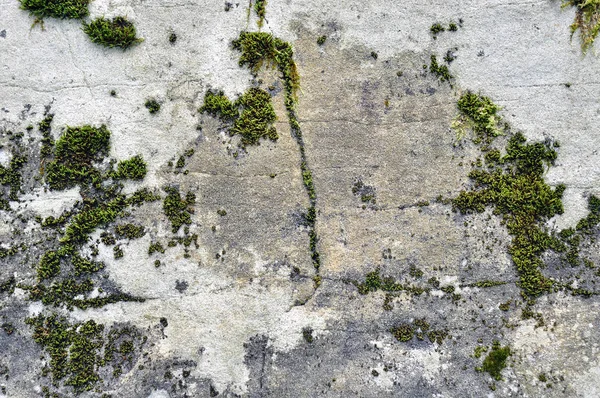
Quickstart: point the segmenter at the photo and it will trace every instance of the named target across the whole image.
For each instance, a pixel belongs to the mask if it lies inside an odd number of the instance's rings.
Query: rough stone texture
[[[524,302],[515,283],[518,277],[507,251],[511,238],[492,211],[463,217],[435,198],[453,198],[468,185],[468,174],[478,153],[469,140],[459,146],[450,125],[457,113],[456,100],[467,90],[481,92],[503,107],[502,117],[532,140],[555,139],[561,142],[558,160],[545,176],[549,185],[565,184],[565,214],[548,223],[556,231],[572,225],[587,214],[587,195],[600,193],[596,130],[600,120],[597,55],[581,56],[576,40],[568,41],[573,9],[560,10],[558,1],[461,0],[457,2],[321,1],[269,1],[264,30],[292,43],[302,82],[297,111],[317,195],[317,248],[321,257],[321,285],[316,287],[307,230],[302,217],[310,203],[302,182],[299,149],[287,122],[282,84],[275,71],[262,71],[256,78],[238,64],[238,55],[229,45],[243,29],[256,30],[256,19],[246,3],[234,3],[227,13],[223,2],[96,0],[90,4],[91,17],[128,15],[145,41],[125,52],[91,44],[76,21],[47,19],[41,29],[15,0],[0,0],[0,144],[8,142],[7,130],[20,131],[40,121],[47,106],[55,116],[52,127],[56,139],[64,126],[106,124],[112,133],[111,157],[120,160],[139,154],[147,160],[149,172],[144,181],[124,184],[128,194],[143,186],[157,191],[167,183],[197,194],[189,232],[199,235],[186,257],[182,245],[148,256],[148,245],[155,240],[166,244],[173,235],[159,201],[132,210],[125,220],[146,226],[145,237],[120,243],[125,257],[115,260],[112,247],[100,244],[98,259],[106,262],[104,286],[144,298],[145,302],[120,302],[95,309],[67,311],[27,300],[25,289],[0,293],[0,322],[12,322],[14,333],[0,332],[0,397],[36,397],[52,381],[40,374],[48,356],[32,339],[32,328],[24,323],[25,317],[59,311],[74,322],[93,319],[98,323],[136,326],[148,339],[139,358],[121,377],[106,376],[97,388],[80,396],[147,397],[480,397],[599,396],[600,384],[598,297],[573,297],[561,291],[540,297],[533,309],[544,317],[544,327],[520,318]],[[16,242],[31,245],[24,254],[0,259],[0,282],[14,276],[17,283],[32,284],[45,237],[34,217],[58,216],[80,199],[77,188],[60,192],[44,190],[32,165],[18,202],[11,202],[12,211],[0,211],[0,244],[5,248]],[[232,99],[256,83],[274,94],[279,140],[241,151],[217,119],[197,113],[207,89],[220,89]],[[419,295],[403,292],[390,298],[380,291],[361,296],[353,283],[376,269],[405,283],[426,287],[429,278],[438,278],[441,287],[453,285],[458,298],[437,288]],[[473,357],[475,347],[498,340],[512,349],[501,382],[475,370],[484,359]],[[389,329],[420,318],[450,335],[440,344],[427,340],[396,341]],[[440,61],[449,49],[458,56],[450,66],[454,84],[441,83],[423,67],[434,53]],[[464,25],[433,40],[428,27],[461,19]],[[549,266],[544,273],[565,281],[582,270]],[[375,203],[365,203],[351,189],[360,180],[375,196]],[[191,147],[194,152],[179,175],[169,164]],[[152,96],[162,104],[154,116],[143,105]],[[505,285],[482,288],[467,285],[486,280],[505,281]],[[598,262],[598,244],[590,241],[584,254]],[[38,151],[40,134],[34,129],[31,134],[30,154]],[[7,166],[12,154],[0,148],[0,164]],[[586,270],[586,283],[594,287],[596,275]],[[72,397],[70,386],[51,389]],[[423,271],[422,277],[410,276],[411,267]],[[507,313],[497,306],[512,299]],[[321,34],[328,38],[321,47],[315,42]],[[178,35],[175,44],[167,40],[172,31]],[[105,229],[99,229],[91,235],[95,241]],[[312,342],[302,333],[310,327]]]

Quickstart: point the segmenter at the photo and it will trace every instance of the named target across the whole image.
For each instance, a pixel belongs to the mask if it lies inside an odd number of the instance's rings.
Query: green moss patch
[[[441,82],[450,82],[454,78],[449,71],[448,66],[443,64],[439,64],[435,55],[431,55],[431,62],[429,67],[429,71],[438,78]]]
[[[19,193],[21,193],[22,179],[21,171],[27,162],[27,157],[21,154],[21,149],[17,149],[12,153],[12,157],[8,167],[0,165],[0,185],[9,187],[8,196],[8,200],[17,201]],[[4,192],[0,189],[0,210],[10,210],[8,202],[4,197]]]
[[[288,43],[267,33],[259,32],[242,32],[238,39],[234,40],[232,44],[235,49],[241,52],[239,63],[241,67],[247,65],[253,73],[257,73],[261,66],[276,66],[281,73],[287,94],[294,96],[299,88],[299,78],[296,65],[293,59],[293,51],[292,46]],[[293,98],[289,97],[286,101],[293,101]]]
[[[146,163],[140,155],[137,155],[129,159],[121,161],[118,163],[116,172],[112,176],[114,178],[121,179],[140,180],[144,178],[147,172],[147,167]]]
[[[507,366],[506,361],[511,354],[511,349],[507,346],[501,347],[499,342],[495,341],[492,346],[491,350],[485,358],[481,367],[477,368],[478,371],[486,372],[490,374],[495,380],[502,380],[501,371]]]
[[[265,17],[266,15],[266,7],[267,1],[265,0],[255,0],[254,5],[254,10],[259,18],[257,23],[259,28],[263,26]]]
[[[579,31],[582,52],[586,53],[589,48],[592,47],[594,42],[600,31],[600,0],[562,0],[562,7],[576,7],[576,14],[574,22],[570,27],[571,31],[571,37],[575,32]]]
[[[241,140],[240,145],[243,147],[259,144],[260,139],[267,138],[274,141],[278,139],[277,133],[273,124],[276,118],[270,94],[263,90],[258,88],[251,88],[233,103],[221,92],[216,92],[208,91],[205,96],[205,102],[198,112],[205,112],[218,117],[225,122],[231,122],[233,123],[229,131],[230,135],[241,135]]]
[[[56,143],[54,150],[54,160],[46,167],[46,181],[51,189],[60,190],[70,188],[76,185],[99,184],[101,180],[101,173],[92,163],[101,161],[108,154],[110,147],[110,132],[104,125],[97,127],[86,125],[79,127],[68,127]]]
[[[106,334],[104,325],[99,324],[92,320],[80,323],[71,323],[64,317],[53,314],[49,316],[41,315],[26,319],[26,323],[34,329],[33,336],[36,343],[42,346],[49,357],[49,363],[43,370],[43,374],[50,376],[55,387],[64,386],[71,386],[76,394],[91,390],[101,382],[100,371],[102,367],[111,366],[115,369],[121,369],[128,361],[132,367],[134,355],[139,355],[140,348],[145,341],[137,330],[129,327],[120,328],[114,327]],[[121,373],[112,371],[114,376],[118,377]],[[45,391],[49,393],[49,387],[43,387]]]
[[[66,19],[81,19],[89,14],[88,5],[91,0],[20,0],[21,8],[28,11],[38,19],[42,20],[43,18],[50,17]]]
[[[474,186],[468,191],[462,191],[452,202],[453,208],[464,214],[471,212],[483,212],[487,206],[494,207],[494,213],[502,216],[504,222],[513,238],[509,251],[519,274],[519,285],[525,294],[533,297],[550,290],[553,282],[542,275],[540,268],[544,265],[540,257],[544,251],[557,246],[557,240],[551,237],[544,229],[544,224],[550,217],[563,212],[561,197],[564,190],[564,185],[553,189],[545,183],[543,176],[546,166],[553,164],[558,154],[549,143],[527,143],[525,137],[520,133],[516,133],[510,139],[506,148],[506,155],[486,158],[486,167],[476,167],[468,174]],[[488,98],[466,92],[459,101],[458,106],[465,125],[470,126],[481,141],[485,141],[484,151],[490,150],[487,145],[501,132],[496,113],[498,109]]]
[[[111,20],[101,17],[96,19],[89,23],[84,23],[83,29],[92,42],[111,48],[115,47],[119,47],[124,50],[144,40],[136,36],[136,29],[133,23],[129,21],[126,17],[118,16]]]
[[[163,211],[171,223],[172,227],[172,232],[174,233],[178,232],[181,226],[191,224],[191,211],[190,207],[194,205],[195,201],[195,195],[189,191],[184,200],[181,196],[178,189],[172,187],[168,187],[164,189],[167,194],[163,203]]]
[[[148,110],[150,114],[152,114],[156,113],[160,110],[161,106],[160,105],[155,99],[151,98],[146,101],[144,105]]]

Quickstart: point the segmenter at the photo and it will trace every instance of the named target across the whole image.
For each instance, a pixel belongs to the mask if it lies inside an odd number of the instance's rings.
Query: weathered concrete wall
[[[110,157],[120,161],[141,154],[149,168],[143,182],[124,182],[124,194],[146,186],[161,196],[161,200],[128,210],[121,220],[145,226],[146,234],[139,239],[118,241],[125,256],[115,259],[112,246],[99,243],[96,259],[107,264],[95,284],[146,299],[142,302],[123,301],[92,309],[71,310],[31,300],[23,286],[0,293],[0,323],[10,324],[14,332],[0,331],[2,397],[39,397],[43,386],[72,397],[72,388],[41,375],[49,354],[32,340],[33,328],[23,321],[37,314],[60,313],[73,323],[92,319],[105,325],[130,325],[148,338],[119,376],[100,368],[101,380],[80,396],[169,397],[240,396],[247,397],[598,396],[598,297],[573,297],[564,289],[541,296],[531,308],[544,319],[521,319],[526,305],[508,249],[512,240],[499,216],[491,211],[469,216],[454,212],[447,201],[469,186],[469,173],[479,152],[468,137],[460,143],[450,126],[457,113],[456,101],[468,90],[487,96],[503,108],[500,116],[532,141],[559,140],[558,158],[544,177],[549,185],[565,184],[564,214],[548,222],[549,232],[572,226],[588,214],[587,196],[600,193],[596,130],[600,122],[597,55],[582,56],[575,37],[571,43],[568,30],[575,12],[556,1],[363,2],[269,1],[263,30],[292,43],[301,80],[296,111],[317,197],[315,229],[321,266],[313,268],[310,236],[304,215],[310,204],[303,182],[300,151],[286,116],[284,85],[276,70],[263,70],[256,76],[238,65],[239,54],[229,44],[244,30],[256,31],[256,17],[245,2],[233,4],[228,12],[223,1],[95,1],[90,4],[91,17],[127,15],[145,41],[125,51],[103,48],[88,41],[79,21],[46,19],[42,27],[14,0],[0,0],[0,102],[1,164],[7,167],[11,158],[8,131],[24,131],[27,151],[33,156],[18,201],[11,201],[11,211],[0,210],[0,243],[4,248],[23,243],[28,249],[0,259],[0,279],[27,285],[36,283],[36,267],[50,239],[34,217],[58,216],[81,199],[78,189],[50,192],[38,176],[40,136],[36,126],[48,110],[54,114],[52,133],[57,140],[65,126],[106,124],[112,133]],[[198,112],[207,89],[222,90],[233,99],[255,84],[273,94],[279,140],[240,150],[220,120]],[[162,204],[165,184],[197,195],[188,232],[173,234]],[[498,341],[512,350],[500,381],[477,370],[487,354],[475,359],[474,349]],[[561,268],[556,255],[547,254],[545,274],[565,284],[575,281],[592,290],[598,275],[587,267]],[[373,270],[428,291],[376,292],[361,295],[356,286]],[[423,339],[399,342],[389,330],[425,318],[432,329],[448,332],[442,343]],[[453,85],[428,73],[432,53],[441,61],[449,49],[457,58],[449,65]],[[461,20],[463,26],[432,39],[431,24]],[[584,242],[580,254],[597,263],[595,235]],[[166,247],[169,240],[197,234],[196,244]],[[188,149],[195,149],[180,172],[171,165]],[[143,104],[152,96],[162,104],[159,112],[151,115]],[[160,240],[167,252],[148,255],[149,244]],[[114,227],[107,225],[91,233],[92,243]],[[491,280],[507,284],[483,288],[473,284]],[[508,312],[498,308],[510,300]],[[363,191],[373,196],[361,201]]]

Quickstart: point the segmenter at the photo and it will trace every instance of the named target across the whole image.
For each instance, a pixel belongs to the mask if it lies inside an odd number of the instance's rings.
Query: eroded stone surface
[[[32,339],[33,330],[24,318],[57,312],[73,323],[93,320],[107,327],[133,327],[147,338],[120,376],[107,367],[98,371],[103,380],[80,396],[167,397],[241,396],[246,397],[597,396],[597,297],[572,297],[562,290],[540,297],[531,308],[543,318],[521,319],[526,305],[508,249],[512,238],[492,208],[475,215],[460,215],[447,201],[469,186],[468,174],[480,153],[470,139],[459,142],[450,126],[457,114],[456,101],[467,89],[482,93],[503,107],[502,117],[532,140],[554,139],[561,142],[557,161],[545,176],[549,185],[565,184],[564,214],[548,224],[553,231],[574,225],[587,214],[587,195],[600,193],[594,130],[599,118],[595,56],[581,57],[577,44],[570,45],[568,30],[573,14],[554,3],[461,2],[457,3],[321,2],[268,2],[264,30],[292,43],[301,80],[297,115],[316,192],[316,246],[322,263],[318,272],[313,266],[305,213],[310,203],[303,183],[300,149],[290,130],[284,102],[284,85],[275,70],[263,70],[255,77],[238,65],[238,54],[229,44],[244,29],[255,31],[255,17],[245,4],[168,2],[94,1],[90,6],[91,16],[127,14],[145,41],[125,52],[96,46],[87,40],[77,21],[47,19],[42,30],[14,0],[0,2],[1,136],[0,163],[6,167],[12,157],[8,131],[24,131],[25,152],[33,159],[25,168],[23,191],[8,211],[0,210],[0,247],[27,246],[16,254],[1,258],[0,283],[14,277],[13,288],[0,292],[0,346],[6,354],[0,361],[1,396],[30,397],[42,395],[44,386],[65,396],[74,395],[71,386],[55,386],[41,373],[49,357]],[[120,291],[146,301],[112,303],[96,309],[65,309],[30,301],[23,285],[35,284],[37,263],[55,235],[41,228],[35,217],[59,216],[81,198],[79,188],[58,192],[45,189],[40,176],[38,123],[46,111],[55,114],[51,130],[56,140],[65,126],[106,124],[112,133],[110,157],[120,161],[141,154],[149,168],[144,181],[123,183],[127,195],[146,186],[162,198],[131,209],[113,224],[134,223],[145,227],[143,238],[117,241],[124,257],[115,258],[113,246],[100,242],[102,231],[114,232],[114,225],[99,228],[90,235],[106,268],[98,272],[93,298]],[[279,140],[241,150],[219,120],[197,112],[207,89],[222,90],[233,99],[255,84],[273,94]],[[197,195],[188,232],[183,226],[175,235],[162,209],[166,185]],[[596,275],[592,268],[565,266],[557,255],[547,254],[545,275],[595,291]],[[491,347],[495,339],[512,349],[500,381],[476,370],[487,354],[474,358],[476,346]],[[380,290],[361,295],[357,286],[376,270],[414,289],[390,294]],[[441,342],[418,332],[408,343],[395,340],[391,329],[423,320],[446,337]],[[449,49],[458,57],[450,65],[453,86],[428,73],[432,53],[441,61]],[[432,39],[429,26],[461,19],[462,27]],[[600,265],[595,236],[582,247],[580,255]],[[198,235],[192,244],[168,246],[169,240]],[[151,115],[143,103],[156,97],[162,108]],[[161,242],[166,252],[147,254],[152,242]],[[490,287],[476,286],[486,280],[506,283]],[[89,256],[94,249],[87,244],[80,252]],[[328,37],[323,45],[316,44],[320,35]],[[174,166],[183,154],[185,166]]]

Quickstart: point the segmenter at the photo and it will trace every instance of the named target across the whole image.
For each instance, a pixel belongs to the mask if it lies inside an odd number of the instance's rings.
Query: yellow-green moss
[[[278,139],[277,133],[273,124],[276,118],[270,94],[259,88],[251,88],[233,103],[221,92],[214,93],[210,91],[206,92],[204,105],[198,110],[201,112],[206,112],[218,117],[225,122],[234,122],[229,131],[230,135],[241,135],[241,140],[240,145],[244,147],[258,144],[261,138],[267,138],[274,141]]]
[[[569,6],[576,7],[576,14],[574,22],[570,27],[571,31],[571,37],[575,32],[579,31],[582,52],[585,54],[590,47],[592,47],[594,42],[600,31],[600,0],[562,0],[562,8]]]

